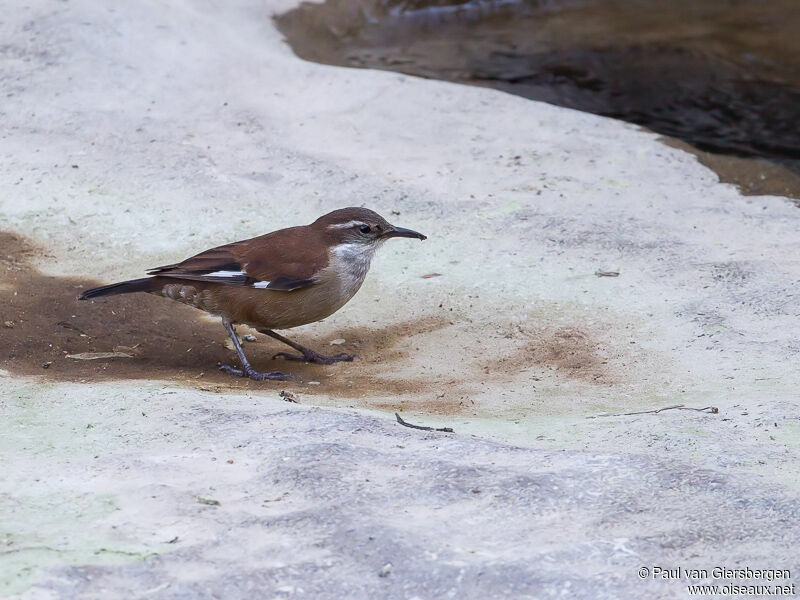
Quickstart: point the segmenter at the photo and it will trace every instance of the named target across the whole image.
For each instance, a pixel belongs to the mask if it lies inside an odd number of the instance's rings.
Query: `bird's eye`
[[[366,234],[370,233],[371,229],[371,227],[367,225],[361,225],[359,228],[360,232]]]

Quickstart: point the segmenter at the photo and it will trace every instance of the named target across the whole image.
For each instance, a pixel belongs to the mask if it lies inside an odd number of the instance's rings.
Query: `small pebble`
[[[298,396],[294,393],[290,391],[286,390],[282,390],[279,394],[281,398],[288,402],[299,403]]]
[[[308,385],[320,385],[320,382],[316,381],[310,381],[309,380]]]
[[[13,328],[15,324],[14,323],[14,322],[9,320],[4,322],[4,326],[7,328]]]
[[[379,573],[378,573],[380,577],[384,578],[388,576],[391,572],[393,567],[391,563],[387,563],[380,569]]]
[[[343,338],[338,338],[329,342],[330,345],[342,345],[347,341]]]

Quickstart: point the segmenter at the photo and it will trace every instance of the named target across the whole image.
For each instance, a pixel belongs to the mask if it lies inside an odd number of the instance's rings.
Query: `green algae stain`
[[[6,392],[0,406],[0,416],[5,420],[0,440],[0,503],[0,597],[24,593],[40,576],[43,569],[65,565],[102,565],[132,563],[153,556],[151,546],[137,541],[123,528],[115,529],[112,515],[118,510],[116,496],[93,488],[91,462],[95,456],[108,454],[112,422],[119,418],[119,411],[109,405],[108,396],[96,398],[84,392],[64,403],[65,389],[39,382],[34,385],[21,384]],[[98,411],[98,403],[102,400],[106,411]],[[87,429],[89,421],[96,425]]]
[[[68,564],[119,564],[144,559],[152,555],[126,542],[110,527],[100,522],[118,508],[110,495],[53,493],[47,494],[17,494],[13,497],[0,493],[0,597],[22,593],[34,582],[38,570],[45,567]]]

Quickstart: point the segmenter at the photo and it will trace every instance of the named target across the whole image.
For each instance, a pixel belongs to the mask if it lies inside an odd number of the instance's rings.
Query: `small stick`
[[[453,433],[455,431],[449,427],[437,428],[426,426],[415,425],[407,422],[402,419],[398,413],[395,413],[396,418],[398,423],[403,426],[415,429],[427,431],[432,431]]]
[[[63,551],[49,546],[41,545],[35,545],[31,546],[26,546],[15,548],[8,550],[4,550],[0,551],[0,556],[14,553],[27,551],[34,550],[42,550],[54,552],[59,552]]]
[[[685,405],[680,404],[664,407],[659,409],[613,414],[602,414],[594,416],[587,416],[591,419],[602,417],[607,417],[626,416],[646,414],[657,414],[664,411],[676,409],[679,410],[688,410],[700,412],[707,412],[710,414],[719,414],[719,409],[714,406],[709,406],[701,408],[686,407]]]

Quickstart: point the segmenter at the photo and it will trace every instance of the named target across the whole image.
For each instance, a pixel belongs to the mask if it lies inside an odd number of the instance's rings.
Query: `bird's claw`
[[[222,371],[237,376],[250,378],[256,381],[273,380],[290,380],[294,379],[294,375],[283,373],[279,371],[263,372],[259,372],[251,368],[245,369],[236,368],[229,365],[223,364],[218,368]]]
[[[286,353],[287,352],[280,352],[273,355],[273,359],[281,357],[287,360],[326,365],[330,365],[339,362],[349,362],[359,357],[357,355],[344,353],[345,352],[330,356],[322,355],[312,351],[299,355]]]

